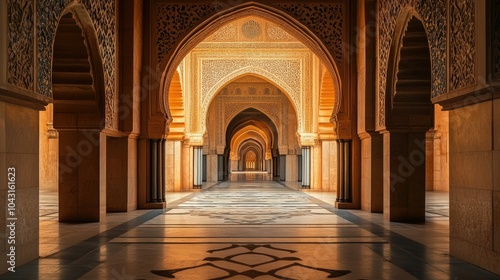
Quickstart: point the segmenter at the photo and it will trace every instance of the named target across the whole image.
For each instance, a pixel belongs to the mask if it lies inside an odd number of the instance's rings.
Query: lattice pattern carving
[[[267,25],[267,31],[266,29],[267,35],[266,33],[267,38],[266,39],[270,41],[289,41],[296,40],[295,38],[282,29],[277,26],[273,25]]]
[[[117,100],[115,79],[116,59],[116,20],[115,16],[116,12],[116,6],[115,1],[99,0],[83,0],[82,3],[86,8],[91,18],[98,37],[99,48],[104,70],[106,109],[106,126],[117,129],[118,121],[115,116],[117,111]],[[52,48],[59,17],[61,16],[64,9],[71,1],[69,0],[38,0],[37,5],[37,58],[39,62],[37,65],[37,89],[39,93],[48,96],[52,96],[51,89],[51,63],[53,55]]]
[[[50,97],[52,96],[51,89],[51,73],[52,51],[52,47],[54,40],[59,17],[60,17],[64,9],[71,1],[69,0],[40,0],[36,2],[37,16],[36,21],[37,27],[36,31],[37,35],[37,58],[38,62],[37,67],[37,89],[38,93]]]
[[[33,2],[28,0],[8,0],[7,6],[8,8],[8,54],[8,69],[7,76],[9,84],[22,88],[30,90],[33,90],[34,76],[33,68],[34,62],[34,38],[33,34],[34,30],[34,11]]]
[[[232,41],[237,40],[237,26],[234,24],[230,23],[230,24],[225,25],[218,30],[212,35],[207,39],[210,41]]]
[[[302,22],[312,30],[318,37],[322,39],[328,49],[333,55],[338,67],[340,69],[342,65],[344,36],[343,35],[344,25],[344,4],[340,3],[295,3],[291,4],[285,3],[279,3],[277,6]]]
[[[432,97],[440,96],[446,92],[446,68],[447,70],[446,43],[447,26],[446,17],[446,0],[427,1],[409,0],[401,1],[379,1],[378,28],[377,52],[378,60],[378,104],[378,123],[381,127],[385,125],[385,101],[388,64],[391,46],[395,33],[396,20],[406,6],[411,6],[423,17],[423,23],[427,32],[430,50],[432,65]]]
[[[216,3],[208,4],[196,4],[186,3],[182,4],[160,3],[157,6],[157,18],[156,31],[157,39],[156,43],[157,49],[158,61],[161,61],[165,56],[179,41],[184,34],[186,32],[198,25],[208,16],[222,9],[221,5]]]
[[[450,86],[451,90],[458,89],[475,84],[476,81],[475,76],[475,20],[474,13],[475,5],[474,0],[465,0],[461,1],[450,1],[450,75]]]
[[[99,48],[104,70],[106,109],[105,115],[106,121],[106,126],[111,128],[118,129],[118,120],[115,116],[118,110],[118,97],[116,93],[115,77],[116,61],[116,51],[117,47],[116,38],[116,20],[115,16],[116,12],[115,0],[102,0],[98,1],[94,0],[83,0],[82,2],[86,7],[89,14],[93,22],[96,31],[99,44]]]
[[[500,79],[500,0],[493,1],[494,5],[493,6],[493,11],[492,26],[493,32],[492,40],[493,60],[492,58],[493,66],[493,74],[496,79]]]
[[[215,93],[209,94],[217,84],[224,84],[228,82],[233,78],[230,74],[242,69],[247,69],[251,68],[256,72],[259,68],[262,72],[262,76],[269,76],[269,73],[278,78],[276,83],[286,89],[289,89],[289,93],[296,104],[301,104],[300,100],[301,78],[300,74],[302,69],[300,60],[289,60],[275,59],[271,60],[253,59],[227,60],[221,59],[211,59],[201,61],[203,77],[201,88],[201,92],[205,93],[202,98],[202,108],[208,108],[209,103]]]

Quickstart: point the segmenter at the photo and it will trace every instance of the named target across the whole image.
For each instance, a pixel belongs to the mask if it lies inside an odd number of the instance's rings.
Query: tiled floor
[[[336,194],[300,191],[297,184],[285,185],[270,181],[264,182],[254,180],[245,182],[237,181],[224,182],[196,193],[168,194],[167,210],[143,210],[126,213],[108,214],[106,223],[66,224],[56,222],[57,206],[47,193],[41,209],[41,258],[21,268],[15,273],[1,275],[0,279],[187,279],[331,279],[498,279],[500,278],[474,266],[448,256],[448,193],[427,193],[427,222],[423,224],[403,224],[385,222],[381,214],[372,214],[358,210],[350,211],[336,209],[332,206]]]

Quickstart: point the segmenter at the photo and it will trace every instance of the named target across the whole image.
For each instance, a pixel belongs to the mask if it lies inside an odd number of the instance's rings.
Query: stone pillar
[[[280,181],[285,181],[286,179],[286,155],[280,155],[279,158],[279,177]]]
[[[224,155],[217,155],[217,181],[221,181],[225,180],[225,176],[227,179],[227,175],[225,175],[225,170],[224,166],[226,163],[226,157],[225,159]]]
[[[302,149],[302,182],[301,187],[303,188],[307,188],[307,189],[311,187],[311,147],[307,146],[303,146]]]
[[[432,129],[426,133],[425,138],[425,156],[426,154],[425,163],[426,168],[425,183],[425,191],[434,191],[435,167],[435,157],[434,152],[435,148],[434,143],[435,145],[435,139],[436,131]]]
[[[9,179],[13,182],[16,198],[15,204],[16,232],[16,268],[38,258],[39,254],[39,166],[39,112],[36,110],[0,101],[0,171],[2,183],[0,183],[0,229],[0,249],[0,274],[8,271],[7,255],[10,247],[5,237],[11,232],[7,226],[8,201]]]
[[[59,135],[59,220],[63,222],[96,222],[105,218],[106,211],[105,207],[106,195],[106,137],[99,130],[59,129]]]
[[[454,256],[500,274],[500,204],[500,99],[496,99],[456,109],[450,110],[450,209],[450,254]],[[466,100],[475,101],[472,96]]]
[[[286,181],[297,181],[297,155],[293,154],[294,155],[286,155]]]
[[[383,132],[384,152],[384,217],[388,220],[395,222],[421,222],[425,221],[425,163],[426,159],[425,152],[425,132]]]
[[[209,154],[211,155],[207,155],[207,171],[206,169],[207,177],[207,181],[210,182],[216,182],[218,181],[219,171],[219,161],[218,157],[220,157],[216,154]]]
[[[336,145],[337,145],[336,141],[332,140],[322,140],[321,143],[321,155],[320,153],[321,159],[321,181],[322,179],[321,186],[323,191],[327,191],[334,192],[337,190],[337,149]]]
[[[107,212],[123,212],[135,210],[137,207],[137,139],[132,139],[128,137],[118,138],[108,137],[107,142],[107,152],[106,171],[107,175],[106,188],[106,206]]]
[[[193,149],[193,188],[196,189],[201,189],[202,187],[203,162],[203,147],[201,146],[194,146]]]
[[[361,180],[362,186],[361,190],[362,202],[361,206],[363,210],[375,213],[383,213],[383,136],[378,133],[365,133],[361,139]]]
[[[59,145],[58,134],[53,125],[53,104],[46,105],[46,111],[40,111],[40,145],[39,149],[40,153],[40,176],[39,181],[41,191],[58,192],[58,167],[57,163],[59,155]]]
[[[183,167],[183,163],[181,155],[181,141],[173,140],[166,140],[165,151],[166,154],[165,159],[165,172],[166,188],[166,192],[180,192],[182,188],[181,185],[181,171]]]

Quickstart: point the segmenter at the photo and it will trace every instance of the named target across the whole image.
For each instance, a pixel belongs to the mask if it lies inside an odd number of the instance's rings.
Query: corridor
[[[47,244],[41,250],[54,251],[12,273],[1,275],[0,279],[172,279],[328,279],[332,278],[345,279],[499,279],[494,275],[472,265],[448,256],[448,221],[438,195],[428,202],[427,224],[400,224],[383,221],[381,214],[371,214],[357,210],[351,211],[335,209],[332,205],[322,200],[334,201],[332,193],[309,193],[300,191],[293,184],[285,185],[270,181],[249,181],[222,182],[198,192],[186,195],[172,194],[177,200],[168,203],[166,210],[142,210],[129,213],[109,213],[105,223],[79,224],[52,223],[58,227],[51,230],[42,222],[51,222],[41,215],[41,236],[55,236],[56,231],[66,231],[66,236],[73,233],[73,241],[95,229],[100,233],[70,245],[51,248]],[[60,243],[69,242],[68,238],[60,237]],[[41,240],[42,245],[49,242]]]

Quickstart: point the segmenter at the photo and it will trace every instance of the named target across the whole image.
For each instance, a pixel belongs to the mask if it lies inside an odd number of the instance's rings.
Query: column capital
[[[301,146],[313,146],[315,145],[315,141],[318,139],[318,135],[315,133],[299,133],[300,145]]]
[[[192,133],[194,134],[189,134],[188,137],[189,145],[192,146],[203,146],[203,134],[196,134]]]

